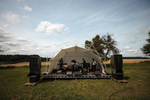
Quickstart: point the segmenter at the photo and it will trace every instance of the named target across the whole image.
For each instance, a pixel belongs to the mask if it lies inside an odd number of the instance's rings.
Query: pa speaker
[[[111,58],[111,65],[113,69],[118,70],[122,70],[122,63],[123,63],[122,59],[122,55],[118,54],[120,55],[112,55]]]
[[[40,73],[41,65],[41,58],[38,56],[34,56],[36,57],[31,57],[30,60],[30,73]]]
[[[112,77],[118,80],[123,80],[124,75],[122,74],[124,73],[115,73],[117,74],[112,74]]]
[[[40,75],[34,75],[30,76],[30,83],[38,82],[40,79]]]
[[[122,69],[123,60],[122,62],[122,55],[120,54],[116,55],[112,55],[111,58],[111,64],[112,70],[111,68],[112,76],[112,77],[118,80],[123,80],[123,75],[124,77]]]

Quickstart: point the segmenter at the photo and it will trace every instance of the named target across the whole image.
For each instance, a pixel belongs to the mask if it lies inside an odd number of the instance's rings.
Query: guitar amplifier
[[[94,73],[96,76],[101,75],[100,72],[101,71],[95,71]]]
[[[58,74],[62,73],[62,70],[58,70],[57,73]]]
[[[72,71],[67,71],[66,75],[67,74],[68,75],[72,75]]]
[[[77,71],[75,72],[74,73],[75,76],[80,76],[81,74],[81,73]]]

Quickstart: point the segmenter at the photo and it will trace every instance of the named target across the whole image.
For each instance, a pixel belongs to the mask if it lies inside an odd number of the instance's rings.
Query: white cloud
[[[5,28],[9,27],[9,24],[5,24],[1,22],[0,23],[0,28]]]
[[[125,46],[125,49],[129,49],[131,48],[127,46],[126,48]]]
[[[18,0],[20,2],[25,0]]]
[[[132,50],[128,50],[126,51],[133,52],[137,52],[139,50],[137,49],[130,49]]]
[[[30,41],[22,37],[19,37],[15,39],[18,41],[21,42],[30,42]]]
[[[64,31],[67,31],[68,29],[69,28],[65,28]]]
[[[23,16],[23,18],[28,18],[26,19],[30,18],[27,16]]]
[[[21,45],[17,42],[7,42],[4,44],[11,46],[18,46]]]
[[[46,35],[57,35],[61,33],[67,32],[68,34],[67,30],[69,29],[63,24],[58,24],[60,23],[54,24],[53,24],[50,22],[46,21],[42,21],[37,27],[35,30],[37,32],[42,32],[42,33],[46,32]]]
[[[130,50],[126,50],[127,52],[125,53],[129,55],[129,56],[134,54],[138,54],[139,53],[138,49],[128,49]]]
[[[64,24],[58,24],[60,23],[56,24],[53,24],[49,26],[47,26],[47,35],[56,34],[56,35],[60,33],[65,26]]]
[[[120,52],[120,54],[125,54],[125,52]]]
[[[8,31],[6,31],[0,28],[0,34],[4,35],[8,34],[7,35],[11,33]]]
[[[5,24],[4,26],[5,28],[9,27],[9,24]]]
[[[16,23],[20,22],[19,17],[19,15],[15,14],[12,13],[12,12],[8,12],[2,15],[2,17],[6,20],[12,23]]]
[[[45,45],[42,47],[46,47],[44,48],[49,47],[50,47],[50,45]]]
[[[42,21],[37,27],[35,30],[37,32],[45,32],[46,28],[46,27],[51,25],[51,22],[46,21]]]
[[[136,51],[132,53],[137,54],[139,53]]]
[[[23,9],[27,11],[32,11],[32,8],[28,7],[29,6],[24,6],[24,8]]]
[[[43,50],[39,47],[33,49],[37,50]]]
[[[138,30],[133,33],[135,35],[140,33],[140,31]]]
[[[145,33],[146,33],[150,32],[150,27],[146,29]]]
[[[0,42],[5,42],[10,40],[10,33],[9,32],[4,30],[0,28]]]

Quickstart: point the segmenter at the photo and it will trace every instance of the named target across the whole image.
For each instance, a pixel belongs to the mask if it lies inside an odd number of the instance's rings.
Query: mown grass
[[[111,96],[111,100],[149,100],[150,98],[150,62],[141,62],[143,63],[129,64],[124,64],[123,66],[124,74],[124,78],[128,80],[130,82],[128,83],[119,84],[109,79],[97,79],[99,80],[93,79],[82,79],[74,80],[76,79],[68,80],[59,80],[53,81],[55,80],[46,79],[42,80],[38,85],[34,86],[25,86],[23,85],[29,81],[29,78],[26,76],[29,72],[29,68],[28,66],[20,67],[10,67],[12,66],[4,67],[0,67],[0,100],[18,100],[16,99],[23,100],[72,100],[70,99],[77,100],[108,100],[111,94],[117,91],[125,90],[124,89],[124,85],[126,88],[126,90],[118,93]],[[108,70],[111,70],[110,65],[108,65]]]

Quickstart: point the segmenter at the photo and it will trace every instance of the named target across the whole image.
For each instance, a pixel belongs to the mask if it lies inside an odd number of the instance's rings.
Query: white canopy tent
[[[52,59],[49,61],[51,62],[49,66],[48,73],[51,73],[53,69],[57,69],[58,63],[59,65],[59,61],[62,57],[64,63],[68,63],[66,64],[69,65],[71,61],[72,60],[76,60],[76,62],[80,62],[81,64],[83,57],[87,63],[91,63],[92,62],[92,58],[94,58],[94,59],[98,64],[99,62],[100,68],[101,66],[102,73],[106,74],[105,73],[104,69],[102,63],[102,62],[100,57],[95,55],[91,50],[83,48],[76,46],[73,47],[67,48],[68,49],[63,49]]]

